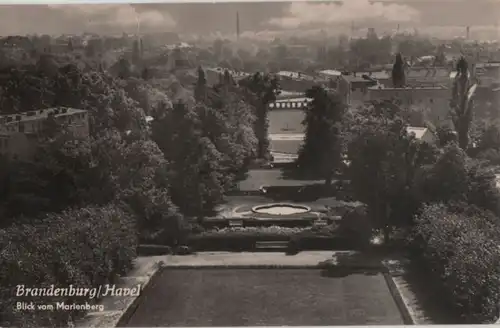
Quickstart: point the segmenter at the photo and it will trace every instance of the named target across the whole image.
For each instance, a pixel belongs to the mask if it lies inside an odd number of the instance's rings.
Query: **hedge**
[[[196,251],[245,251],[254,250],[257,241],[288,241],[300,250],[311,249],[345,249],[349,248],[349,244],[345,239],[338,236],[336,232],[336,227],[332,226],[325,227],[297,228],[286,228],[274,226],[272,227],[264,227],[226,228],[218,230],[209,231],[188,237],[188,244]]]
[[[438,282],[439,292],[444,301],[460,315],[465,323],[490,323],[498,318],[500,299],[500,251],[499,247],[500,235],[497,219],[490,214],[480,210],[460,210],[442,205],[431,205],[425,207],[421,215],[417,218],[415,231],[412,240],[418,256],[423,262],[429,273],[429,281]]]
[[[124,273],[132,267],[132,262],[136,255],[137,235],[133,218],[115,206],[110,205],[103,207],[91,207],[69,210],[59,214],[50,214],[39,223],[31,225],[15,225],[5,230],[0,230],[0,246],[3,251],[0,254],[0,311],[2,315],[0,323],[6,326],[32,327],[37,326],[66,326],[70,322],[84,314],[82,311],[15,311],[16,302],[32,302],[36,304],[55,304],[63,301],[67,303],[92,304],[98,301],[87,296],[16,296],[16,286],[21,285],[34,288],[65,287],[72,285],[78,288],[89,288],[113,282],[118,275]]]

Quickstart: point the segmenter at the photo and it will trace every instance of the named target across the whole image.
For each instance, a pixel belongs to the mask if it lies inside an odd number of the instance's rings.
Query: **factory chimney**
[[[470,26],[467,26],[466,29],[466,39],[469,40],[470,38]]]
[[[237,39],[239,39],[240,35],[240,24],[239,17],[239,13],[237,10],[236,15],[236,29]]]

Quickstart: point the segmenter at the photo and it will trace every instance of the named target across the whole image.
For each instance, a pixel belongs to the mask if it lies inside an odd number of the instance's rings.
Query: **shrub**
[[[347,245],[344,239],[338,237],[335,226],[300,228],[287,228],[275,226],[269,227],[237,227],[225,228],[218,230],[209,231],[196,235],[190,237],[189,244],[198,251],[205,250],[215,250],[219,251],[224,250],[235,251],[252,250],[257,241],[290,241],[293,245],[288,246],[296,251],[307,249],[334,249],[345,248]]]
[[[444,297],[449,305],[455,307],[467,323],[483,323],[490,322],[496,319],[499,313],[498,305],[500,301],[500,250],[497,243],[499,239],[498,226],[489,213],[478,209],[461,209],[457,207],[452,209],[443,205],[431,205],[425,207],[418,219],[413,236],[414,245],[419,249],[421,257],[425,264],[430,270],[432,280],[438,281],[442,288]]]
[[[91,207],[69,210],[59,214],[49,214],[41,223],[34,225],[15,225],[5,230],[0,230],[0,248],[3,250],[0,255],[0,308],[3,324],[11,326],[62,326],[84,314],[80,311],[15,311],[16,302],[26,301],[42,304],[55,304],[61,302],[84,304],[87,302],[91,304],[97,300],[84,296],[15,296],[15,286],[22,285],[28,287],[47,288],[54,284],[55,288],[72,286],[79,288],[89,288],[112,282],[117,275],[125,273],[132,265],[132,260],[136,257],[137,238],[133,219],[120,209],[112,205],[104,207]]]
[[[180,246],[175,249],[175,254],[178,255],[189,255],[193,253],[192,249],[190,247],[186,246]]]
[[[357,248],[366,248],[370,244],[370,240],[372,236],[372,224],[368,216],[366,207],[362,206],[359,206],[346,213],[345,213],[340,222],[338,231],[339,235],[343,236],[351,241],[353,245]]]

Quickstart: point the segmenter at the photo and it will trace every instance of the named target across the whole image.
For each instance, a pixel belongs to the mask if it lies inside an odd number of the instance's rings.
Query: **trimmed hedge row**
[[[499,314],[500,294],[500,251],[498,242],[500,235],[497,219],[490,214],[480,210],[465,210],[451,209],[443,205],[431,205],[424,208],[423,212],[418,219],[412,240],[416,254],[423,262],[429,273],[429,281],[434,281],[439,288],[444,301],[460,315],[465,323],[490,323],[496,320]]]
[[[297,250],[320,249],[326,250],[341,249],[349,249],[351,245],[349,241],[344,238],[338,236],[334,227],[329,227],[319,228],[308,228],[304,229],[296,228],[270,227],[254,228],[256,227],[238,228],[229,228],[201,233],[196,235],[190,236],[188,240],[188,245],[196,251],[250,251],[255,249],[255,244],[259,241],[289,241],[289,247]]]
[[[132,261],[136,257],[137,237],[133,217],[113,205],[102,207],[91,207],[69,210],[59,214],[50,214],[42,221],[32,225],[16,225],[4,230],[0,230],[0,280],[0,303],[1,323],[6,326],[30,327],[35,326],[65,326],[70,322],[84,314],[82,311],[41,311],[36,309],[32,311],[15,311],[17,302],[25,302],[37,304],[54,304],[61,302],[83,304],[92,304],[98,301],[87,296],[50,296],[16,295],[16,286],[23,285],[27,288],[49,288],[52,284],[56,288],[61,287],[90,288],[113,282],[119,274],[123,274],[132,267]]]

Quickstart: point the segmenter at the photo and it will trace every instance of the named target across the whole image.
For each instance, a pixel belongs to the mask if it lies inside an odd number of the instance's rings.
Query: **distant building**
[[[205,77],[208,85],[214,85],[219,84],[222,80],[223,77],[226,70],[226,69],[219,67],[215,67],[217,68],[207,68],[203,71],[205,71]],[[227,70],[230,75],[233,79],[236,82],[251,75],[250,73],[238,71],[231,70]]]
[[[356,72],[348,75],[343,75],[342,78],[346,80],[350,87],[350,91],[348,105],[353,106],[360,106],[370,99],[369,98],[368,89],[377,85],[378,85],[378,81],[370,77],[365,73],[359,74]]]
[[[392,101],[401,106],[418,109],[427,112],[432,119],[433,122],[444,121],[448,120],[449,114],[449,103],[451,96],[451,90],[442,86],[431,87],[433,86],[416,87],[396,88],[378,86],[369,88],[368,93],[368,97],[370,101]]]
[[[307,107],[312,100],[311,98],[301,97],[297,98],[295,98],[279,99],[274,102],[269,104],[268,106],[271,110],[288,109],[297,109],[301,110]]]
[[[435,135],[427,128],[423,127],[407,127],[407,132],[414,135],[416,139],[429,143],[433,144],[436,140],[436,139]]]
[[[479,63],[475,65],[475,76],[477,77],[479,85],[486,87],[490,87],[500,83],[500,62],[491,62],[489,63]]]
[[[280,81],[280,85],[283,90],[297,92],[304,92],[314,86],[326,83],[327,81],[321,78],[308,75],[298,72],[285,71],[281,71],[276,74]]]
[[[451,70],[447,68],[441,67],[411,67],[406,72],[406,82],[408,86],[428,86],[432,87],[437,86],[449,86],[450,82],[450,76]]]
[[[49,118],[49,115],[54,115],[55,120],[61,124],[65,125],[74,135],[81,138],[85,138],[89,136],[89,124],[87,111],[73,108],[52,108],[11,115],[0,115],[0,154],[23,160],[29,160],[36,148],[38,138],[44,126],[44,122]]]
[[[323,70],[319,72],[318,71],[318,75],[323,78],[328,79],[335,79],[341,76],[342,74],[342,72],[337,70]]]
[[[281,100],[281,99],[285,99],[298,98],[305,97],[305,93],[303,92],[286,91],[282,90],[279,95],[276,96],[276,99]]]
[[[380,71],[376,71],[364,73],[360,73],[363,74],[368,75],[371,79],[375,79],[378,83],[379,84],[386,86],[391,86],[392,84],[392,76],[391,71],[381,70]]]

